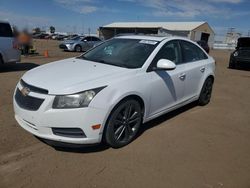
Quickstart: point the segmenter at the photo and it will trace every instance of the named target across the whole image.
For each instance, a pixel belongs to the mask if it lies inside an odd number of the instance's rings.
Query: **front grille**
[[[32,92],[43,94],[48,94],[48,90],[36,87],[28,84],[21,79],[20,83],[21,83],[22,86],[27,88]]]
[[[241,50],[239,54],[241,57],[246,57],[250,58],[250,50]]]
[[[16,103],[22,108],[27,110],[34,111],[38,110],[41,105],[44,101],[44,99],[41,99],[30,96],[24,96],[19,89],[16,90],[15,99]]]
[[[86,138],[86,136],[82,129],[78,128],[52,128],[53,135],[54,134],[60,136],[75,138]]]

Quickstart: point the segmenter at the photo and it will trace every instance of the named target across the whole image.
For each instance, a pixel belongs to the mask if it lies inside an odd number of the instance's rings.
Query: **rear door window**
[[[90,41],[92,41],[92,37],[86,37],[81,41],[85,41],[85,40],[89,42]]]
[[[190,42],[186,41],[180,41],[182,49],[182,52],[183,62],[190,62],[197,61],[201,60],[206,59],[208,58],[204,52],[197,46]]]
[[[13,33],[11,27],[8,23],[0,23],[0,37],[13,37]]]
[[[92,41],[101,41],[99,38],[93,37],[92,36]]]

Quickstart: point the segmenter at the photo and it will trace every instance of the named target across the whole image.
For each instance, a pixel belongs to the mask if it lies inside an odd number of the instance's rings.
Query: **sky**
[[[28,27],[30,29],[35,27],[39,27],[44,30],[48,29],[51,25],[55,27],[56,31],[65,32],[69,32],[86,33],[90,30],[91,33],[95,33],[98,27],[114,22],[143,21],[159,22],[180,21],[204,21],[208,22],[215,32],[217,37],[224,36],[228,28],[236,28],[236,32],[240,32],[244,35],[247,35],[250,30],[250,0],[0,0],[0,20],[7,20],[12,24],[18,26],[18,28]]]

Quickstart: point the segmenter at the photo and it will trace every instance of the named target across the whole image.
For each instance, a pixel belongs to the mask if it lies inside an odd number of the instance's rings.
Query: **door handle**
[[[184,73],[183,73],[179,75],[179,77],[182,81],[183,80],[186,78],[186,74]]]
[[[200,68],[200,71],[203,73],[205,71],[205,67],[201,67],[203,68]]]

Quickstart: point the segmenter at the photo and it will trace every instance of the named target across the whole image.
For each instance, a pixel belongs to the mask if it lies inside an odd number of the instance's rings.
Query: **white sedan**
[[[215,61],[200,47],[195,43],[185,38],[173,37],[129,36],[123,36],[114,38],[103,43],[78,57],[58,61],[41,66],[26,72],[17,85],[13,99],[16,120],[25,130],[40,138],[58,143],[78,145],[99,143],[103,141],[115,149],[126,145],[134,139],[141,125],[148,121],[196,100],[201,105],[206,105],[210,101],[214,79]]]

